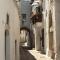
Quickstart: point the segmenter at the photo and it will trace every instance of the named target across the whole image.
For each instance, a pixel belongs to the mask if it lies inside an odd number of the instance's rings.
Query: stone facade
[[[42,12],[42,4],[40,3],[43,3],[39,0],[34,0],[34,2],[32,4],[32,11],[31,18],[33,25],[32,29],[33,29],[34,38],[33,41],[33,45],[35,48],[35,50],[40,51],[43,49],[42,46],[42,41],[43,43],[42,36],[43,25]]]
[[[44,5],[45,3],[44,14],[44,24],[45,30],[44,28],[45,32],[45,47],[46,55],[50,56],[51,57],[56,60],[60,60],[59,55],[60,57],[59,47],[60,45],[59,40],[60,42],[59,37],[60,33],[59,32],[59,28],[60,30],[59,25],[59,21],[60,23],[59,16],[60,18],[59,11],[60,11],[59,7],[60,1],[58,0],[47,0],[43,2],[45,2]]]
[[[44,51],[46,54],[46,56],[48,56],[53,59],[56,60],[60,60],[60,39],[59,41],[60,37],[60,32],[59,34],[60,28],[60,19],[59,21],[60,17],[59,13],[60,15],[60,10],[59,5],[60,7],[60,1],[58,0],[41,0],[41,4],[42,4],[43,9],[42,13],[43,15],[42,20],[43,18],[43,23],[41,24],[43,24],[40,28],[40,24],[38,22],[32,25],[33,33],[34,37],[33,35],[33,43],[32,41],[34,48],[35,46],[35,50],[41,51],[42,48],[41,45],[42,44],[40,39],[41,35],[41,33],[42,31],[40,30],[44,29]],[[32,2],[36,1],[40,1],[40,0],[35,0]],[[35,17],[36,17],[36,16],[35,15]],[[42,28],[41,29],[41,27],[42,27]]]
[[[19,60],[19,45],[20,35],[19,31],[20,33],[20,28],[19,17],[18,10],[16,6],[16,5],[13,0],[0,0],[0,8],[1,6],[0,11],[0,59],[3,60],[16,60],[14,59]]]

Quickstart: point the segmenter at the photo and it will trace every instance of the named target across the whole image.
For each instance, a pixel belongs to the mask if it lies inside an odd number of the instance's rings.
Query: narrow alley
[[[0,60],[60,60],[60,7],[59,9],[60,5],[60,0],[0,0]]]
[[[45,18],[44,13],[43,13],[45,9],[44,10],[45,6],[44,3],[45,5],[45,1],[43,0],[21,0],[20,3],[21,3],[20,6],[21,6],[20,11],[21,19],[20,34],[20,60],[54,60],[55,58],[55,53],[53,47],[53,32],[50,32],[50,29],[49,32],[48,34],[49,34],[51,35],[49,35],[48,36],[49,36],[49,41],[47,41],[47,39],[46,38],[47,38],[47,32],[48,32],[46,28],[47,26],[46,24],[48,23],[45,23],[45,19],[43,18]],[[49,20],[49,28],[48,26],[49,29],[52,27],[52,16],[50,11]],[[46,37],[45,39],[45,35]]]

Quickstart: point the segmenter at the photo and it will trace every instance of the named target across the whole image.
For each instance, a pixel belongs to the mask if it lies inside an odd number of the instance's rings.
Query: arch
[[[24,42],[27,42],[28,47],[32,48],[32,41],[31,30],[26,27],[22,27],[21,29],[20,27],[20,35],[22,30],[25,31],[26,31],[26,36],[24,37],[28,40],[22,39],[23,34],[22,36],[20,36],[22,40],[21,39],[21,44],[24,40]]]
[[[30,34],[30,29],[26,27],[22,27],[21,29],[20,27],[20,33],[21,31],[21,30],[25,30],[29,32]]]

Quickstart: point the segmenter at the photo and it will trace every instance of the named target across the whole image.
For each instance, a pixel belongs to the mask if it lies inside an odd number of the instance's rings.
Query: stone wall
[[[59,43],[60,40],[59,40],[59,36],[60,36],[59,30],[60,30],[60,28],[59,27],[60,25],[59,25],[59,22],[60,22],[59,18],[60,19],[59,11],[60,11],[59,6],[60,5],[60,1],[59,0],[53,0],[51,1],[51,0],[47,0],[45,1],[45,10],[44,10],[44,16],[46,17],[44,18],[44,27],[45,27],[45,51],[46,51],[46,55],[50,56],[51,57],[53,53],[54,54],[54,57],[53,58],[55,58],[56,60],[59,60],[60,59],[59,57],[60,57],[59,46],[60,46],[60,43]],[[49,18],[49,14],[51,10],[51,15],[50,16],[51,17],[52,14],[52,22],[50,23],[50,18]],[[50,32],[53,32],[53,35],[52,36],[53,36],[53,40],[51,38],[49,34],[50,34]],[[51,24],[52,23],[52,27],[49,29],[49,24]],[[52,43],[53,45],[52,44],[53,48],[51,47],[51,43],[50,43],[52,41],[53,43]],[[51,31],[49,32],[49,31]],[[50,37],[50,38],[49,38]],[[52,48],[52,49],[51,48]]]
[[[20,34],[19,36],[20,29],[19,31],[20,25],[19,20],[18,11],[16,6],[13,1],[14,0],[0,0],[0,8],[1,6],[0,11],[0,58],[1,60],[5,60],[5,32],[6,26],[7,16],[8,13],[9,17],[9,27],[8,31],[9,29],[10,41],[10,60],[15,60],[15,40],[17,40],[17,49],[16,52],[17,50],[16,54],[17,52],[16,58],[17,56],[17,60],[19,60],[19,46]],[[7,47],[7,49],[8,49],[8,48]]]

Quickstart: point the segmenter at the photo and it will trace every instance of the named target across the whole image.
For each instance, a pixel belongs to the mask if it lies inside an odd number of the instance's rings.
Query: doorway
[[[53,32],[53,24],[52,20],[53,22],[52,17],[52,13],[50,9],[49,16],[49,46],[50,54],[51,58],[54,58],[54,45]]]
[[[17,60],[17,40],[15,40],[15,60]]]
[[[5,30],[5,60],[10,60],[10,40],[9,31],[7,30]]]

